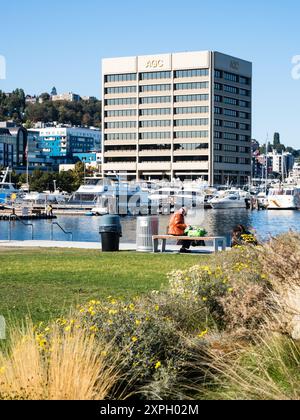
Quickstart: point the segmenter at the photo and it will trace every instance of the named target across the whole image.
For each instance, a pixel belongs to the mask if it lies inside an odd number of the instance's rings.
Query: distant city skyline
[[[298,25],[300,5],[296,0],[261,2],[257,0],[239,3],[233,0],[216,0],[210,4],[201,0],[188,0],[183,3],[168,0],[143,3],[132,0],[105,3],[97,0],[49,1],[28,0],[11,3],[6,2],[1,5],[0,48],[1,66],[5,62],[6,71],[0,70],[0,85],[0,90],[11,91],[16,88],[23,88],[26,93],[34,95],[46,91],[50,93],[54,85],[58,93],[73,92],[83,96],[95,96],[101,99],[101,58],[189,51],[212,50],[240,57],[253,63],[253,137],[261,142],[265,141],[268,133],[271,142],[274,132],[280,132],[283,144],[300,149],[300,104],[299,100],[300,86],[300,51]]]

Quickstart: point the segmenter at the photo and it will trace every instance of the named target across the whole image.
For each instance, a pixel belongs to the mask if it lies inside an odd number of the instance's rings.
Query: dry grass
[[[300,400],[300,349],[298,344],[293,340],[288,337],[274,333],[271,335],[267,330],[264,339],[257,339],[255,344],[244,348],[241,346],[236,350],[225,355],[212,351],[207,353],[207,359],[211,359],[207,366],[207,374],[205,386],[199,386],[197,395],[202,399],[219,400]]]
[[[14,328],[11,334],[10,351],[0,354],[0,399],[37,400],[102,400],[106,398],[118,379],[118,373],[115,365],[111,365],[106,356],[109,351],[108,347],[95,342],[93,336],[85,334],[80,330],[75,329],[70,332],[62,332],[54,325],[47,343],[38,337],[32,324],[28,323],[24,328]]]
[[[230,325],[238,325],[239,319],[249,320],[251,326],[251,318],[260,315],[262,320],[261,329],[257,330],[250,328],[253,332],[251,341],[238,340],[234,330],[227,330],[218,340],[208,336],[207,342],[208,346],[205,357],[198,350],[198,364],[206,374],[205,381],[196,385],[194,389],[199,398],[208,399],[243,400],[300,400],[300,234],[291,233],[274,239],[259,249],[257,260],[270,286],[266,290],[261,300],[257,294],[257,305],[246,305],[248,293],[240,294],[240,298],[248,309],[245,313],[237,313],[239,316],[227,321]],[[233,308],[240,306],[233,295],[231,301],[226,302]],[[250,293],[252,302],[256,297],[256,293]],[[267,304],[264,308],[264,300]]]

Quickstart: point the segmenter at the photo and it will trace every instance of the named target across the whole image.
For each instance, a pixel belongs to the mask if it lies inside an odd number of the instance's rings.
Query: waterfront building
[[[272,158],[273,172],[281,175],[282,179],[285,179],[293,168],[295,162],[295,158],[294,157],[291,153],[287,152],[279,153],[275,151],[271,154],[268,155]]]
[[[30,167],[47,167],[57,170],[60,164],[72,164],[75,160],[87,159],[87,162],[94,159],[97,160],[97,153],[93,151],[97,150],[99,154],[101,139],[101,132],[97,129],[91,129],[76,127],[49,127],[38,129],[29,129],[29,161]]]
[[[25,128],[18,126],[12,122],[0,122],[0,166],[9,167],[15,169],[26,166],[26,155],[27,135],[27,131]]]
[[[77,153],[87,153],[96,148],[99,149],[101,138],[100,130],[77,127],[47,127],[39,130],[38,143],[38,148],[40,149],[51,158],[61,157],[71,157]]]
[[[227,182],[242,185],[248,183],[251,176],[252,74],[252,63],[216,52],[196,52],[108,59],[104,59],[102,64],[103,100],[103,139],[102,143],[103,161],[103,175],[126,172],[129,179],[196,179],[201,177],[211,184],[223,184]]]

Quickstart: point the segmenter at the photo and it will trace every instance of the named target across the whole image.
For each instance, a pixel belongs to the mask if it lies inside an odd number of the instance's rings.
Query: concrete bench
[[[219,248],[221,247],[222,251],[226,251],[226,244],[227,242],[225,237],[202,237],[192,238],[185,236],[160,235],[155,235],[152,237],[153,241],[153,252],[155,253],[159,252],[159,241],[162,241],[162,252],[165,253],[166,249],[167,241],[174,241],[178,242],[179,241],[205,242],[213,242],[214,252],[217,253],[219,252]]]

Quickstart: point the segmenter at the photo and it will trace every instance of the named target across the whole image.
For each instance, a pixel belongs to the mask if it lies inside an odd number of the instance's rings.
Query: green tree
[[[38,97],[40,98],[42,102],[46,102],[50,100],[51,97],[50,97],[49,93],[45,92],[43,93]]]
[[[69,193],[71,193],[75,191],[77,189],[73,187],[75,182],[74,177],[74,172],[72,171],[68,171],[66,172],[64,171],[56,175],[57,184],[57,188],[61,190],[61,191],[65,191]]]
[[[274,138],[273,145],[275,150],[277,150],[277,147],[281,145],[280,137],[280,133],[276,133],[278,132],[274,133]]]

